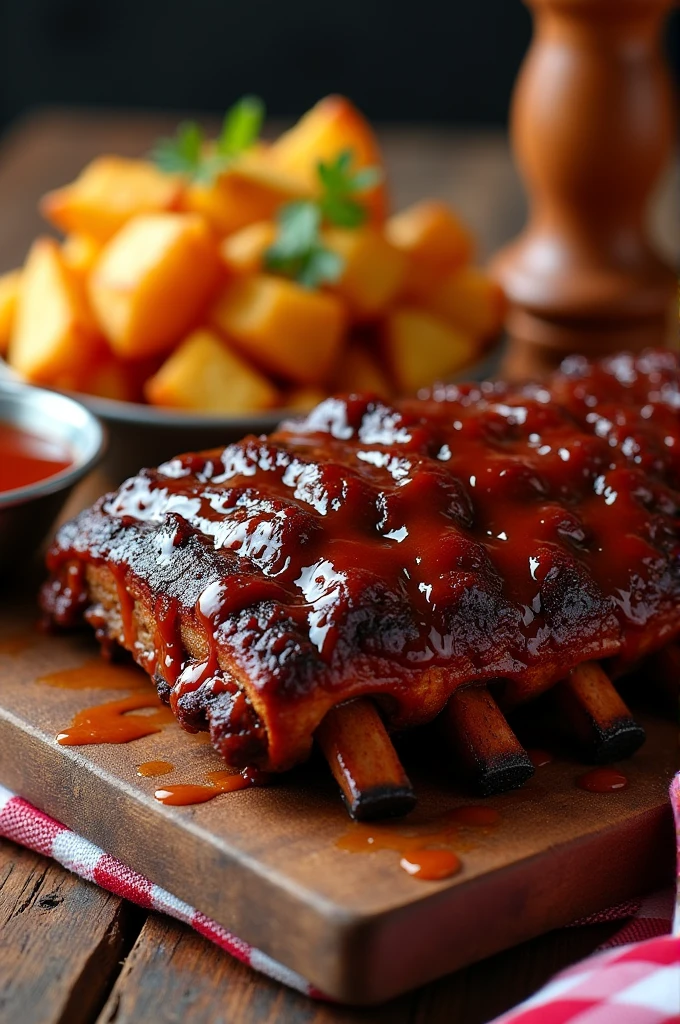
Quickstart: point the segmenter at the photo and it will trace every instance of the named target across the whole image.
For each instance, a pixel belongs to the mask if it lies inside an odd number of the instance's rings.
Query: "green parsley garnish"
[[[359,171],[352,171],[353,155],[352,150],[343,150],[333,162],[318,162],[317,171],[321,187],[319,199],[295,201],[284,205],[279,211],[277,238],[264,254],[265,269],[290,277],[304,287],[312,289],[339,280],[345,265],[343,257],[322,245],[321,229],[324,222],[347,228],[356,228],[363,224],[367,216],[365,207],[355,199],[354,195],[374,186],[380,179],[381,173],[378,168],[366,168]]]
[[[353,197],[357,194],[371,188],[380,181],[381,173],[375,166],[356,171],[352,171],[353,151],[347,148],[341,152],[334,161],[328,163],[318,162],[317,171],[323,190],[319,202],[324,219],[337,226],[355,228],[363,224],[366,218],[366,208]]]
[[[261,100],[254,96],[246,96],[233,105],[226,113],[219,136],[214,142],[207,141],[201,126],[194,122],[185,122],[179,125],[174,138],[161,138],[152,150],[151,157],[158,167],[167,173],[180,174],[200,183],[209,184],[221,173],[226,170],[234,159],[253,146],[259,137],[264,116],[264,106]]]
[[[321,283],[337,281],[342,273],[344,262],[342,257],[324,247],[320,237],[321,215],[319,204],[313,201],[302,200],[285,204],[278,213],[278,233],[274,242],[265,252],[265,265],[267,269],[291,278],[308,288],[317,288]]]

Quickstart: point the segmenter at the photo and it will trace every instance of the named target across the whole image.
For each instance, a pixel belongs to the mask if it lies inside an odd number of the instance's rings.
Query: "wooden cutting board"
[[[631,783],[627,789],[606,795],[582,791],[574,783],[586,767],[563,757],[541,768],[522,790],[484,802],[501,813],[497,826],[460,828],[453,842],[464,866],[459,874],[442,882],[421,882],[401,870],[396,850],[354,853],[338,846],[353,831],[325,765],[315,760],[269,787],[221,795],[208,803],[183,807],[163,806],[153,794],[164,783],[199,783],[222,764],[203,736],[186,735],[173,721],[153,735],[122,745],[60,746],[54,738],[80,709],[124,696],[121,691],[58,688],[39,681],[46,674],[83,665],[97,654],[90,637],[49,637],[33,630],[34,610],[3,610],[0,616],[0,782],[300,974],[330,996],[355,1003],[379,1002],[473,961],[648,889],[672,873],[673,842],[667,788],[677,761],[677,726],[651,714],[638,714],[649,734],[645,746],[623,767]],[[428,764],[422,748],[407,746],[402,755],[420,798],[411,832],[427,832],[440,815],[471,801],[440,765]],[[151,760],[170,761],[175,770],[162,778],[139,778],[136,767]]]

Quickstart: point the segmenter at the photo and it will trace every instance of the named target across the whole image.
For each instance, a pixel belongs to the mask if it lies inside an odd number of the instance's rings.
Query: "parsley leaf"
[[[245,96],[230,108],[225,115],[221,131],[216,144],[216,150],[219,155],[231,158],[240,154],[252,146],[259,138],[264,117],[264,105],[261,99],[255,96]]]
[[[159,168],[167,173],[181,174],[194,181],[209,184],[227,168],[233,160],[253,145],[258,140],[264,115],[264,104],[256,97],[247,95],[227,110],[219,137],[212,143],[207,142],[201,126],[194,122],[185,122],[179,125],[174,137],[160,139],[152,149],[151,158]]]
[[[160,169],[168,173],[181,173],[192,177],[198,171],[201,161],[201,153],[204,141],[203,132],[200,126],[193,122],[184,122],[179,125],[174,138],[160,138],[152,150],[151,156],[153,160]]]
[[[338,280],[344,271],[345,261],[341,255],[325,247],[320,230],[324,222],[347,228],[357,228],[365,222],[368,213],[365,208],[354,196],[378,183],[381,177],[380,169],[371,167],[356,171],[352,170],[354,155],[352,150],[347,149],[340,152],[334,160],[327,162],[320,161],[316,167],[321,188],[319,199],[293,201],[280,208],[278,216],[278,231],[275,241],[264,253],[265,268],[293,279],[304,287],[312,289]]]
[[[337,281],[344,268],[344,259],[323,246],[320,235],[321,213],[318,203],[302,200],[289,203],[282,207],[278,216],[278,237],[265,253],[264,261],[266,269],[282,274],[295,280],[306,288],[314,289],[325,282]]]
[[[370,167],[356,171],[352,170],[354,155],[350,148],[340,152],[333,162],[320,161],[317,166],[317,172],[323,190],[319,202],[323,217],[331,223],[341,227],[356,228],[365,222],[367,215],[364,205],[355,199],[355,195],[375,186],[381,179],[380,168]]]

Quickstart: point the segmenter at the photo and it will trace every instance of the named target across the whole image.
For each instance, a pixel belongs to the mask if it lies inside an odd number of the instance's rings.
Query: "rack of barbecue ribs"
[[[612,681],[680,639],[680,356],[665,350],[592,362],[574,357],[544,383],[518,386],[497,382],[437,385],[417,397],[389,404],[369,395],[328,398],[303,419],[285,423],[267,438],[250,436],[223,449],[181,455],[155,469],[145,469],[60,529],[47,558],[50,577],[40,596],[46,616],[59,626],[88,622],[105,648],[122,644],[149,675],[186,730],[209,729],[213,745],[231,767],[280,772],[307,758],[315,739],[331,765],[351,814],[359,818],[407,812],[415,798],[389,734],[439,719],[438,741],[447,744],[453,760],[483,794],[521,785],[533,768],[504,715],[511,708],[552,688],[563,718],[591,761],[619,759],[632,753],[645,739]]]

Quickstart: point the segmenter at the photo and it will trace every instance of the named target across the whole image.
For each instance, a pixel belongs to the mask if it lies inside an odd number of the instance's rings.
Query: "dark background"
[[[245,91],[261,94],[271,115],[296,116],[322,95],[335,91],[349,94],[372,119],[501,125],[505,120],[511,86],[530,37],[530,16],[519,0],[285,0],[0,0],[0,128],[25,110],[47,104],[101,105],[221,111]],[[668,46],[676,59],[680,49],[677,11],[668,32]]]

